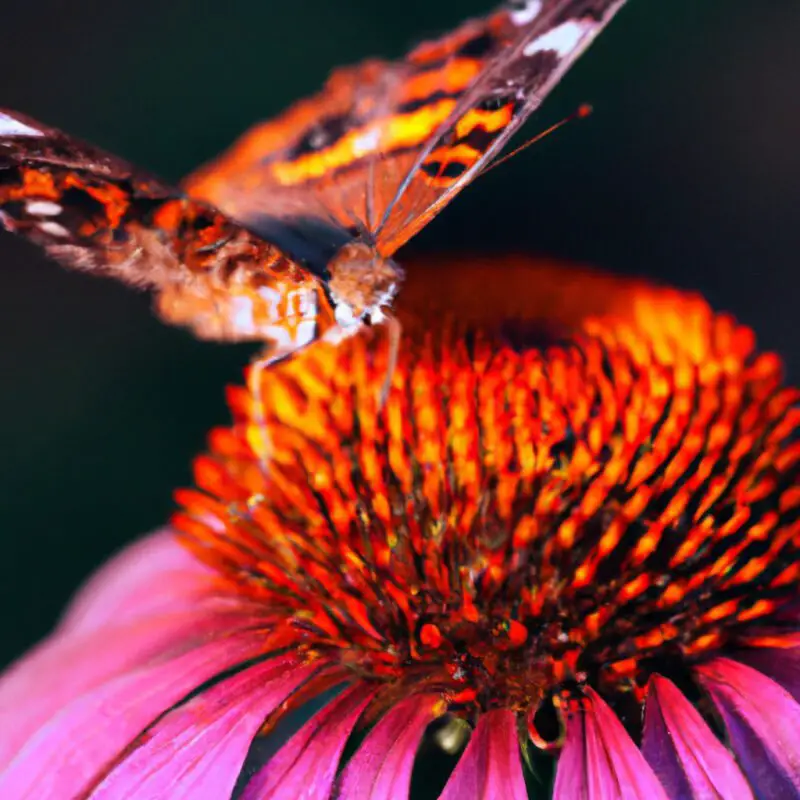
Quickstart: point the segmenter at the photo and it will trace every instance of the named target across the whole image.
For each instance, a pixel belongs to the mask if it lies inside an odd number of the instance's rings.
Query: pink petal
[[[591,707],[568,716],[567,723],[566,740],[558,761],[553,800],[643,800],[667,800],[667,795],[653,772],[615,714],[596,692],[587,687],[586,692]]]
[[[190,647],[198,636],[208,636],[219,630],[241,628],[241,622],[229,614],[221,620],[218,607],[222,602],[201,597],[209,592],[208,573],[167,531],[161,531],[128,548],[98,571],[78,594],[64,620],[54,633],[9,668],[0,678],[0,729],[7,733],[0,738],[0,767],[1,771],[28,737],[61,707],[91,687],[121,672],[143,664],[155,655],[164,654],[177,646]]]
[[[31,735],[65,706],[89,691],[114,678],[151,663],[156,659],[163,660],[191,650],[209,639],[255,625],[256,621],[242,613],[222,612],[199,605],[197,609],[126,621],[119,625],[78,635],[56,636],[45,641],[14,665],[0,680],[0,772]]]
[[[670,796],[696,800],[711,798],[727,798],[731,800],[745,800],[754,796],[730,753],[717,739],[698,712],[673,683],[660,676],[654,676],[649,684],[642,752]]]
[[[524,779],[519,750],[519,742],[515,713],[505,710],[495,710],[482,715],[463,754],[440,796],[440,800],[495,800],[501,798],[505,800],[527,800],[528,796]]]
[[[68,704],[29,739],[0,777],[0,798],[17,798],[72,797],[81,793],[103,767],[110,762],[157,717],[199,686],[222,672],[259,654],[263,647],[263,634],[258,631],[249,631],[198,645],[182,654],[120,675],[89,690]]]
[[[756,648],[736,654],[736,660],[748,665],[769,677],[787,691],[796,701],[800,703],[800,646],[785,649],[773,648]]]
[[[418,747],[426,728],[441,712],[439,695],[416,695],[403,700],[383,717],[372,730],[345,769],[340,780],[340,790],[337,796],[341,800],[400,800],[408,797],[412,771]]]
[[[725,724],[732,747],[746,775],[760,798],[781,800],[800,796],[800,705],[779,685],[753,668],[725,658],[719,658],[696,668],[704,687],[711,697]]]
[[[347,690],[321,710],[290,739],[248,785],[241,800],[323,800],[329,797],[344,747],[363,710],[375,693],[375,688],[359,684]]]
[[[119,624],[122,620],[151,614],[162,609],[174,611],[209,590],[209,577],[212,572],[182,547],[169,529],[164,529],[140,540],[113,557],[85,583],[71,603],[60,624],[58,631],[71,633],[86,632],[110,624]]]
[[[289,697],[298,686],[319,669],[319,664],[301,665],[285,657],[263,662],[219,683],[166,715],[143,738],[143,742],[113,770],[92,793],[92,800],[117,800],[130,797],[183,799],[212,798],[228,798],[232,792],[252,741],[267,716]]]

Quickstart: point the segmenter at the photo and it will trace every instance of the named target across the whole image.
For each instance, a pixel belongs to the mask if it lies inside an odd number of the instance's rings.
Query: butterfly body
[[[211,339],[264,341],[267,359],[286,356],[330,332],[339,333],[384,320],[404,275],[392,256],[482,172],[573,63],[622,6],[626,0],[529,0],[509,3],[485,17],[469,21],[438,40],[421,44],[398,62],[370,61],[334,72],[319,94],[298,103],[273,121],[257,125],[218,159],[190,176],[178,190],[118,158],[12,111],[0,111],[0,224],[30,239],[66,266],[115,278],[154,292],[157,312],[165,321],[190,327],[198,336]]]
[[[379,322],[383,319],[384,308],[388,307],[396,294],[403,275],[402,269],[392,260],[381,256],[374,244],[355,241],[342,247],[328,264],[329,279],[326,284],[334,306],[334,313],[338,323],[344,326],[361,321]]]

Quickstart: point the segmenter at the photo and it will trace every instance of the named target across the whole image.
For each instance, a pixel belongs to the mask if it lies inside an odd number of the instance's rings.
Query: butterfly
[[[18,113],[0,110],[0,224],[36,243],[61,264],[153,290],[157,314],[167,322],[187,326],[199,337],[222,340],[259,340],[265,344],[264,363],[289,355],[320,337],[384,321],[404,274],[392,255],[486,168],[626,0],[526,0],[508,3],[487,17],[471,20],[436,41],[423,43],[398,62],[370,61],[334,72],[318,95],[295,104],[275,120],[256,125],[219,158],[188,177],[181,188],[172,187],[116,157]]]

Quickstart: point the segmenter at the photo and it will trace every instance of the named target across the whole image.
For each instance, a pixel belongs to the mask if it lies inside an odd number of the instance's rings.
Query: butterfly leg
[[[271,345],[266,347],[250,362],[246,380],[249,393],[254,403],[252,416],[255,423],[255,430],[249,438],[251,446],[256,451],[264,476],[268,476],[269,464],[273,454],[272,442],[268,432],[267,419],[267,405],[264,392],[264,382],[269,379],[267,373],[294,358],[304,351],[310,343],[298,347],[276,351]]]
[[[387,401],[391,385],[392,378],[397,365],[402,334],[402,325],[398,318],[391,313],[380,310],[372,313],[368,323],[360,321],[349,324],[338,324],[329,329],[327,333],[323,336],[323,340],[336,344],[361,331],[366,326],[385,325],[388,337],[388,360],[385,374],[378,393],[378,406],[381,410]]]
[[[254,441],[252,437],[248,436],[251,447],[257,450],[258,459],[263,475],[267,478],[269,471],[269,465],[272,455],[272,444],[266,423],[266,405],[264,400],[263,385],[265,378],[265,371],[274,366],[276,360],[268,355],[262,354],[251,362],[247,375],[247,382],[249,391],[254,403],[253,418],[255,422]]]
[[[328,341],[335,344],[353,332],[350,328],[342,329],[337,325],[333,325],[319,340],[314,336],[305,337],[302,342],[294,341],[288,346],[277,348],[273,345],[268,345],[251,361],[247,374],[247,386],[254,405],[252,417],[255,423],[255,429],[250,438],[251,447],[256,450],[263,473],[266,477],[269,471],[269,463],[273,454],[272,445],[267,426],[267,403],[265,399],[264,387],[265,381],[269,379],[268,372],[302,355],[309,346],[313,346],[318,341]]]
[[[247,385],[254,403],[253,416],[255,430],[250,438],[251,445],[256,451],[263,474],[267,476],[269,472],[269,464],[273,454],[272,445],[267,426],[267,404],[264,393],[264,382],[269,379],[267,373],[281,364],[302,355],[307,347],[320,346],[313,341],[301,347],[276,354],[274,350],[266,349],[251,362],[247,376]],[[387,402],[392,380],[397,364],[402,333],[402,325],[397,317],[387,314],[372,322],[386,325],[388,340],[388,353],[385,373],[378,392],[379,409],[383,408]],[[364,328],[363,323],[359,322],[348,326],[334,325],[319,340],[337,346],[348,337],[356,334]]]
[[[379,408],[383,409],[387,401],[391,387],[392,379],[397,365],[402,334],[402,325],[398,318],[391,314],[386,314],[385,321],[387,326],[388,338],[388,357],[386,373],[383,381],[379,398]]]

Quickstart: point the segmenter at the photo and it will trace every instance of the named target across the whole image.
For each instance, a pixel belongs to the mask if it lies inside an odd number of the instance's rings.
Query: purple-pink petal
[[[339,800],[401,800],[408,797],[412,771],[418,747],[428,725],[441,714],[439,695],[426,694],[412,696],[398,703],[375,725],[345,769],[340,780]]]
[[[751,667],[726,658],[719,658],[696,668],[703,686],[710,696],[725,724],[732,748],[758,797],[764,800],[780,800],[800,796],[800,706],[788,692],[768,677]]]
[[[495,710],[481,716],[464,753],[457,764],[441,795],[439,800],[498,800],[528,800],[521,762],[516,717],[513,712],[506,710]]]
[[[660,676],[655,676],[649,681],[642,752],[670,797],[692,800],[746,800],[753,797],[747,782],[730,753],[718,740],[698,712],[673,683]]]
[[[209,578],[213,573],[180,544],[169,529],[164,529],[141,539],[114,556],[85,583],[70,604],[57,629],[58,633],[82,633],[163,611],[176,612],[213,588]]]
[[[57,635],[47,640],[7,671],[0,681],[0,773],[29,737],[65,706],[90,691],[113,679],[149,665],[179,656],[214,638],[257,624],[244,613],[230,612],[221,613],[213,608],[200,605],[191,611],[182,610],[122,622],[118,625],[73,635]]]
[[[267,716],[291,695],[293,691],[319,669],[318,665],[298,665],[290,656],[265,661],[227,678],[164,716],[143,737],[138,746],[113,769],[92,793],[93,800],[118,800],[125,797],[166,798],[173,800],[188,800],[202,797],[225,798],[230,796],[252,741]]]
[[[367,685],[360,684],[346,690],[313,717],[278,751],[268,763],[251,781],[244,792],[242,800],[323,800],[330,795],[343,749],[364,708],[374,695],[376,689]]]
[[[766,675],[787,691],[796,701],[800,703],[800,647],[793,647],[789,648],[755,648],[735,654],[736,660],[746,664]]]
[[[257,655],[263,647],[262,634],[258,631],[248,631],[199,644],[179,654],[121,674],[75,697],[33,734],[0,776],[0,798],[72,797],[83,792],[101,770],[112,761],[155,719],[197,687],[228,669]],[[19,710],[18,719],[24,719],[24,708]]]
[[[242,619],[250,613],[244,607],[234,610],[229,602],[221,616],[220,601],[202,595],[209,593],[208,570],[180,546],[168,530],[147,537],[129,547],[97,572],[79,592],[54,633],[5,671],[0,678],[0,728],[4,733],[0,740],[0,773],[29,737],[68,702],[110,678],[144,664],[156,657],[191,648],[201,640],[224,631],[242,627]]]
[[[28,687],[32,695],[38,694],[57,669],[61,680],[72,651],[80,655],[80,661],[85,665],[87,653],[92,653],[92,666],[100,659],[107,660],[99,647],[92,648],[90,635],[101,628],[113,646],[116,632],[125,631],[122,635],[134,637],[141,631],[152,630],[156,641],[162,631],[169,628],[169,620],[188,610],[196,610],[198,587],[206,587],[206,569],[186,552],[169,532],[158,532],[127,548],[92,576],[77,594],[54,633],[5,671],[0,678],[0,708],[13,703]],[[174,602],[180,591],[174,586],[167,586],[167,581],[175,578],[177,572],[184,576],[181,591],[188,590],[187,583],[191,582],[191,604]],[[147,651],[147,646],[139,641],[138,646],[122,648],[125,657],[140,650]],[[120,648],[114,647],[108,658],[113,662]],[[140,625],[132,624],[139,620],[150,620]],[[152,563],[143,563],[145,558],[152,559]]]
[[[640,751],[636,746],[615,714],[596,692],[587,687],[588,707],[569,714],[567,720],[566,741],[559,757],[553,796],[554,800],[641,800],[667,800],[667,794]]]

